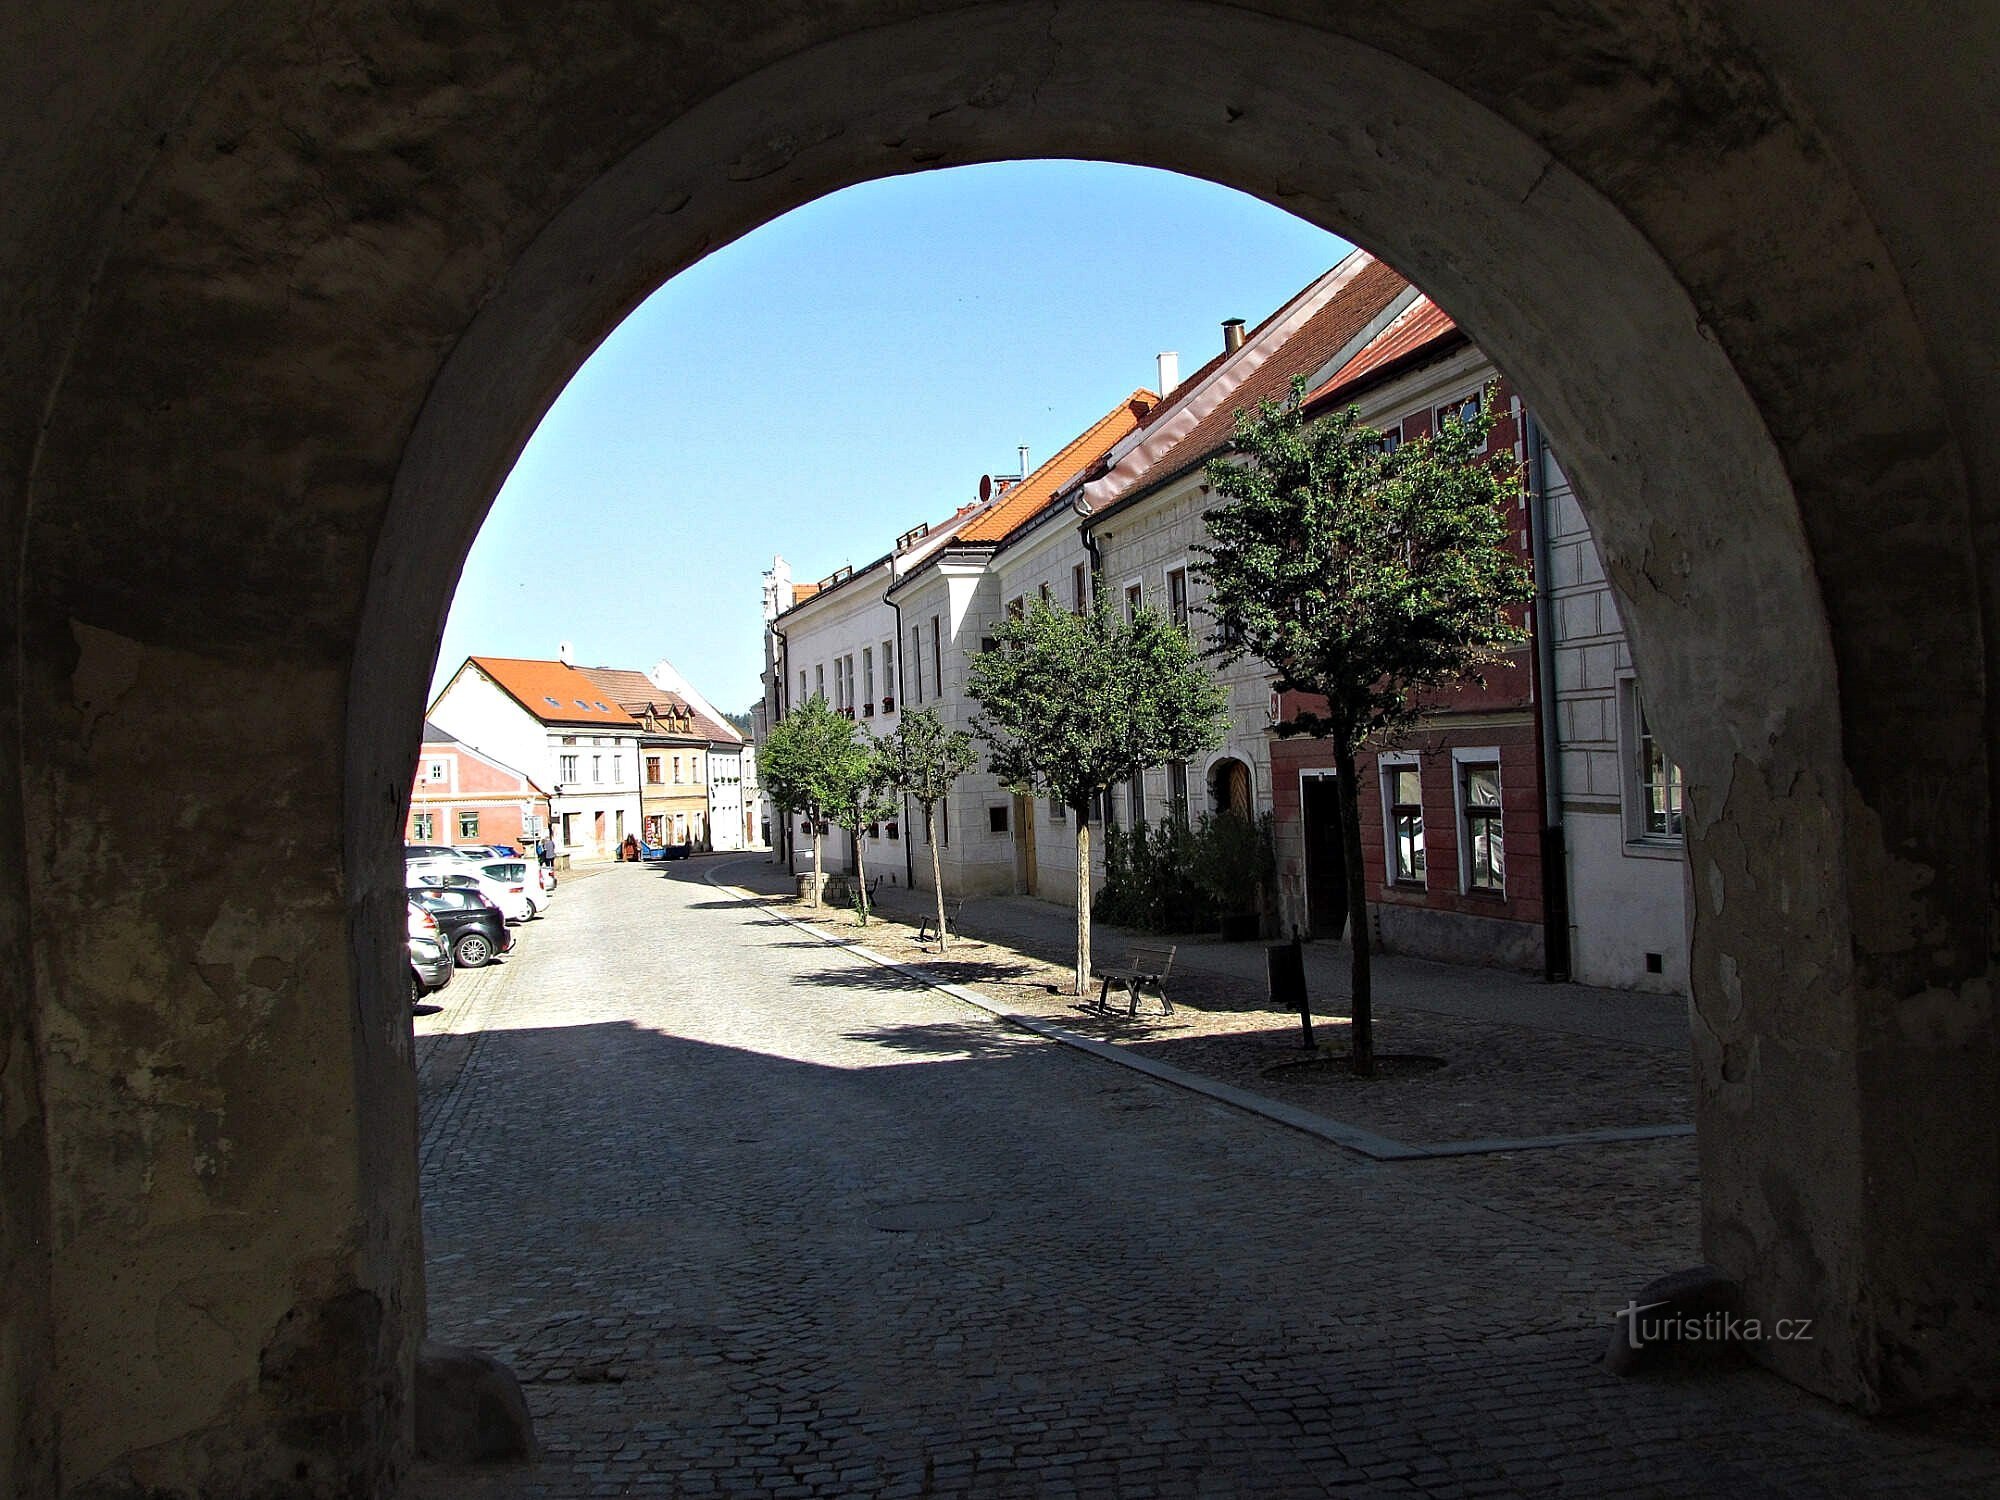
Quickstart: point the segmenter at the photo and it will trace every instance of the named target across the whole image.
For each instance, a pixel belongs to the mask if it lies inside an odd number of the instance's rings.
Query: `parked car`
[[[504,883],[493,878],[477,865],[458,859],[414,861],[406,866],[406,886],[453,887],[476,890],[494,903],[509,923],[524,921],[533,916],[534,908],[526,893],[523,882]]]
[[[444,944],[438,924],[430,913],[416,903],[408,903],[406,920],[411,1002],[414,1007],[426,996],[444,988],[450,981],[454,971],[453,958]]]
[[[455,857],[455,852],[451,847],[428,844],[405,844],[404,851],[406,864],[412,861],[424,859]]]
[[[518,888],[530,903],[532,914],[538,916],[548,906],[549,894],[541,884],[538,865],[532,867],[528,861],[518,860],[497,860],[481,863],[476,867],[494,880],[507,885],[510,890]]]
[[[435,920],[445,943],[450,947],[456,967],[481,968],[496,955],[510,951],[515,941],[500,908],[474,888],[418,886],[408,890],[408,899],[428,912]]]

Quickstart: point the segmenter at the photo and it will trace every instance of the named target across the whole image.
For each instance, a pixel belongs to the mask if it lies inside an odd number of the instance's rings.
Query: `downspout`
[[[780,649],[779,698],[784,714],[791,710],[790,691],[789,643],[787,634],[772,622],[769,628],[778,641]],[[795,875],[795,847],[792,831],[792,815],[788,809],[777,820],[780,833],[780,842],[789,874]]]
[[[1547,982],[1569,982],[1572,971],[1570,882],[1563,811],[1563,787],[1554,642],[1554,608],[1548,535],[1549,450],[1545,435],[1534,415],[1524,411],[1524,436],[1528,452],[1529,514],[1533,573],[1534,682],[1545,816],[1540,841],[1544,914],[1544,977]]]
[[[906,709],[903,685],[905,642],[900,605],[891,597],[899,579],[895,572],[895,564],[892,557],[890,582],[885,589],[883,600],[895,615],[894,655],[896,683],[896,700],[899,717]],[[908,791],[900,793],[902,816],[901,830],[905,856],[905,889],[914,889],[914,855]]]

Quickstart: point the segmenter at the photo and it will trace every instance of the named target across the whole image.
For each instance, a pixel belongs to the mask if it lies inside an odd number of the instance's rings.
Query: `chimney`
[[[1022,444],[1017,447],[1019,459],[1019,472],[1022,478],[1026,478],[1029,472],[1029,456],[1030,450],[1029,445]]]
[[[557,655],[558,661],[567,667],[573,665],[573,649],[571,641],[565,640],[559,643]]]
[[[1165,351],[1157,354],[1157,387],[1159,394],[1163,399],[1171,395],[1180,382],[1177,351]]]
[[[1239,349],[1244,341],[1245,323],[1242,318],[1232,318],[1222,322],[1223,347],[1225,354]]]

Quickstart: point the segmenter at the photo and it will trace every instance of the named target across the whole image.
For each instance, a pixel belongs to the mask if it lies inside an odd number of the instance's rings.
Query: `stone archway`
[[[5,670],[10,792],[0,802],[0,918],[13,941],[5,1040],[0,1449],[14,1490],[321,1494],[390,1481],[405,1445],[410,1357],[422,1315],[406,1032],[389,963],[398,883],[393,848],[430,658],[464,551],[525,435],[588,350],[646,291],[711,248],[822,192],[876,175],[1000,157],[1075,155],[1167,166],[1248,189],[1370,244],[1449,305],[1543,416],[1582,490],[1693,800],[1695,1037],[1708,1246],[1764,1311],[1818,1317],[1827,1335],[1776,1360],[1793,1379],[1864,1406],[1913,1402],[1994,1381],[1998,1129],[1981,1101],[1994,1083],[1995,549],[2000,527],[2000,386],[1978,331],[2000,325],[2000,249],[1975,189],[1923,151],[1933,133],[1986,160],[2000,146],[1980,82],[2000,40],[1903,10],[1910,41],[1857,0],[1792,24],[1738,3],[1599,9],[1455,0],[1413,12],[1381,0],[1302,20],[1283,2],[932,5],[919,0],[604,7],[514,20],[364,0],[253,22],[219,5],[120,33],[64,37],[38,13],[8,20],[11,57],[78,59],[15,90],[0,144],[17,186],[0,284],[23,313],[0,370],[15,659]]]

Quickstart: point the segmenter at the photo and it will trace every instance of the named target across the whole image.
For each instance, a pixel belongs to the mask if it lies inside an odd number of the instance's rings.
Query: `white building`
[[[571,662],[469,656],[432,703],[426,718],[468,745],[523,771],[549,790],[557,851],[582,859],[612,858],[626,836],[638,832],[641,725]]]

